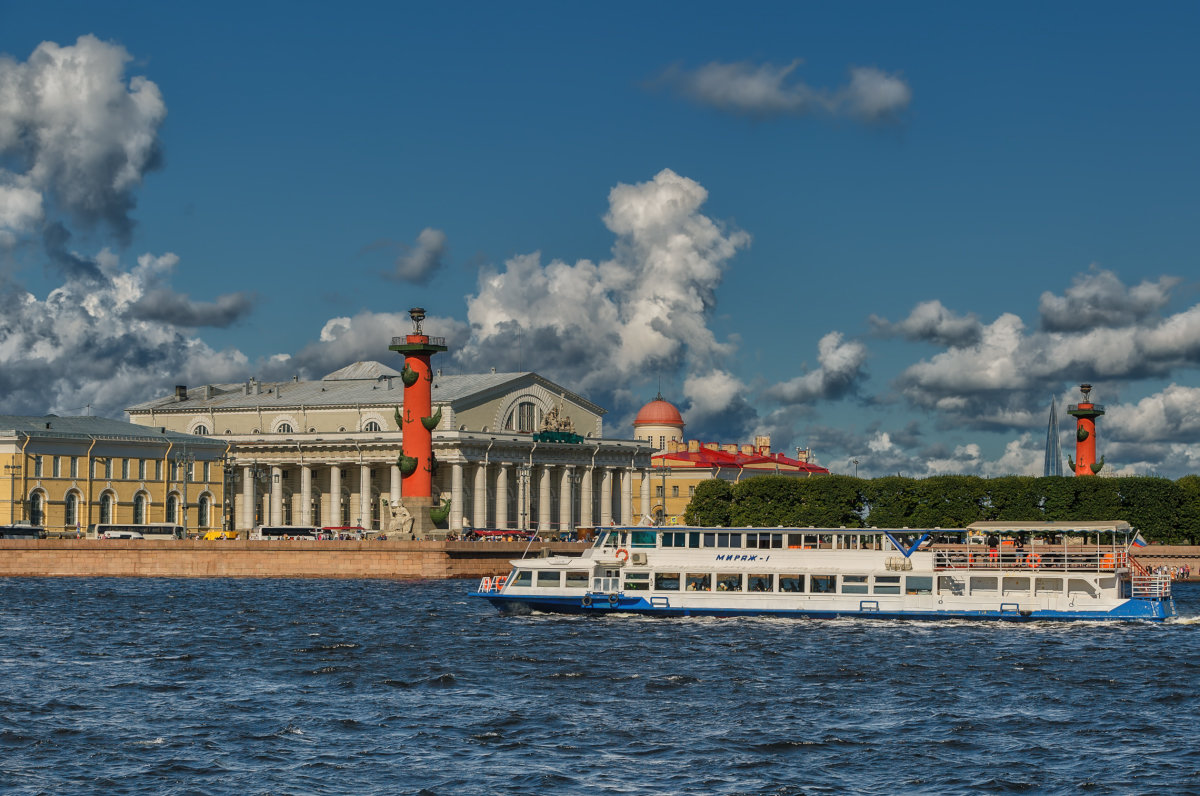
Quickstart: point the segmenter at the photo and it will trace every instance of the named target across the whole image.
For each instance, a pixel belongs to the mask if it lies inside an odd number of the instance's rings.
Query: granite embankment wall
[[[510,559],[541,555],[544,549],[551,554],[578,555],[589,543],[461,542],[419,541],[233,541],[67,540],[0,540],[0,577],[225,577],[296,578],[471,578],[508,572]]]
[[[1190,580],[1194,581],[1200,579],[1200,546],[1170,545],[1159,545],[1155,544],[1133,549],[1132,556],[1145,567],[1166,566],[1170,567],[1189,566],[1191,571]]]

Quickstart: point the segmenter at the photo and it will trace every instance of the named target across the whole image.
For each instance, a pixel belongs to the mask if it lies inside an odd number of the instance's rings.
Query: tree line
[[[938,476],[920,479],[897,476],[867,479],[836,475],[800,479],[769,475],[745,479],[735,484],[717,478],[699,483],[684,515],[688,525],[738,527],[799,527],[962,528],[976,521],[998,520],[1018,522],[1124,520],[1141,531],[1145,539],[1162,543],[1193,544],[1200,540],[1200,475],[1188,475],[1175,481],[1156,477],[1047,477],[1015,476],[984,478],[973,476]]]

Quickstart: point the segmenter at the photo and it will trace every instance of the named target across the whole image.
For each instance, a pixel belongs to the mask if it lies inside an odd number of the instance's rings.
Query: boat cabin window
[[[745,539],[745,547],[753,549],[781,549],[783,546],[784,534],[780,533],[747,533]]]
[[[654,530],[648,530],[646,531],[634,531],[631,535],[631,546],[635,548],[652,548],[656,546],[658,532]]]
[[[586,588],[588,584],[588,571],[584,570],[568,570],[566,573],[566,587],[571,588]]]
[[[742,548],[742,533],[723,533],[704,533],[704,547],[729,548]]]
[[[748,590],[752,592],[769,592],[773,591],[772,582],[774,577],[770,574],[750,574],[748,577]]]
[[[650,576],[650,572],[625,572],[624,577],[624,590],[637,591],[649,590],[650,585],[649,580]]]
[[[1100,579],[1099,586],[1101,590],[1111,590],[1116,588],[1117,580],[1115,577],[1105,577]]]
[[[687,538],[688,534],[684,532],[664,532],[661,536],[661,546],[664,548],[682,548],[687,547]]]
[[[887,576],[874,576],[874,594],[900,594],[900,576],[896,575],[891,575]]]
[[[932,576],[907,576],[905,579],[905,593],[911,595],[927,595],[932,593]]]
[[[971,593],[992,593],[997,592],[998,588],[997,577],[980,577],[976,576],[971,578]]]
[[[544,588],[556,588],[561,586],[561,572],[557,571],[537,571],[536,586]]]
[[[1003,595],[1013,595],[1017,594],[1026,595],[1030,592],[1030,578],[1026,577],[1015,577],[1005,576],[1002,582],[1002,591]]]
[[[782,592],[796,593],[804,591],[804,575],[800,574],[779,574],[779,591]]]
[[[813,593],[835,593],[837,576],[833,575],[809,575],[810,585],[810,591]]]
[[[741,573],[719,573],[717,576],[717,591],[730,591],[739,592],[743,590],[742,585],[742,577]]]
[[[1095,588],[1088,580],[1073,578],[1069,578],[1067,590],[1069,596],[1081,596],[1096,597],[1097,593]]]
[[[686,577],[687,587],[687,591],[711,591],[711,575],[708,573],[687,573]]]
[[[680,574],[677,572],[657,572],[654,576],[654,589],[658,591],[680,591]]]
[[[965,578],[957,576],[939,576],[938,581],[938,589],[940,593],[945,593],[957,596],[961,596],[965,594]]]
[[[508,582],[510,586],[521,587],[530,587],[532,580],[532,570],[515,570],[510,577]]]
[[[842,575],[842,593],[853,594],[864,594],[868,593],[868,583],[869,577],[865,575]]]
[[[1063,584],[1061,578],[1049,578],[1039,577],[1035,579],[1035,594],[1061,594],[1063,589]]]

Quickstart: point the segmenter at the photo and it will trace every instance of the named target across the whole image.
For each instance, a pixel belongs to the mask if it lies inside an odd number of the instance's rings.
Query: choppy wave
[[[1200,713],[1200,587],[1179,586],[1176,601],[1183,619],[1166,624],[912,623],[885,620],[669,619],[497,615],[486,603],[464,598],[468,582],[0,579],[0,793],[39,793],[578,794],[1058,793],[1200,792],[1194,721]]]

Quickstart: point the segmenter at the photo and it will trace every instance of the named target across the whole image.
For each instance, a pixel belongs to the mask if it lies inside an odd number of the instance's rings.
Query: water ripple
[[[1200,770],[1193,760],[1194,716],[1200,713],[1200,587],[1180,586],[1176,600],[1184,619],[1163,625],[908,623],[890,620],[652,619],[641,617],[497,616],[489,606],[466,598],[467,582],[34,579],[0,579],[0,792],[7,794],[461,794],[798,794],[1200,792]]]

